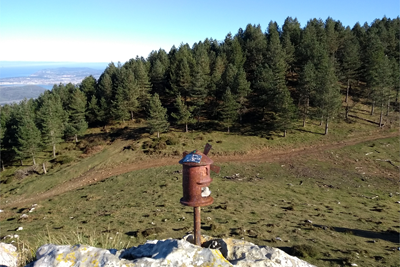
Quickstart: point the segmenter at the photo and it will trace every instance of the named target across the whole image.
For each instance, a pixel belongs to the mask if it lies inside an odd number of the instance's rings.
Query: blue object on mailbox
[[[179,161],[180,164],[188,162],[196,163],[200,163],[202,156],[202,155],[190,153],[191,154],[186,155],[183,159]]]

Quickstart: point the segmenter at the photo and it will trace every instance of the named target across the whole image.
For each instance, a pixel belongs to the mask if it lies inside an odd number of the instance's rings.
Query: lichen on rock
[[[45,245],[39,248],[36,254],[37,260],[26,267],[96,267],[161,266],[240,266],[244,267],[251,266],[288,267],[312,267],[314,266],[300,259],[289,255],[278,249],[266,246],[260,247],[252,243],[242,240],[238,240],[230,238],[222,239],[215,239],[211,237],[203,237],[204,242],[202,247],[193,244],[193,235],[188,235],[182,239],[148,240],[145,244],[118,251],[114,249],[107,250],[84,245],[66,246],[58,246],[50,244]]]

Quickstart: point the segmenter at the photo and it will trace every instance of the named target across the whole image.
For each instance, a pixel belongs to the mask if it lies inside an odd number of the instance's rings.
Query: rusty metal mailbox
[[[183,188],[183,196],[180,201],[183,205],[194,207],[199,207],[206,206],[212,204],[214,200],[210,195],[210,192],[208,188],[213,179],[210,176],[210,165],[214,162],[201,152],[194,151],[185,155],[181,163],[183,166],[183,180],[182,184]]]
[[[178,162],[183,165],[183,179],[182,183],[183,191],[183,196],[180,200],[180,203],[187,206],[194,207],[194,237],[196,245],[201,245],[200,230],[200,225],[201,221],[200,216],[200,207],[206,206],[212,204],[214,200],[210,195],[211,193],[209,186],[212,181],[210,174],[211,170],[218,173],[220,169],[218,166],[213,165],[213,162],[207,155],[212,146],[207,143],[203,153],[199,152],[196,150],[189,153],[184,151],[182,160]]]

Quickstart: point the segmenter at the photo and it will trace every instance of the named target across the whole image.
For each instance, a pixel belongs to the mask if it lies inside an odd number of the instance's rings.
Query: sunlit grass
[[[285,248],[297,246],[301,249],[312,249],[303,258],[318,266],[334,266],[339,262],[351,261],[361,266],[383,265],[394,266],[398,263],[394,248],[398,248],[398,203],[400,196],[397,180],[389,175],[398,173],[397,167],[366,155],[372,149],[378,150],[383,157],[391,158],[398,153],[397,138],[389,138],[348,147],[321,152],[318,158],[307,156],[271,163],[224,163],[220,174],[212,174],[213,181],[210,187],[215,203],[202,209],[202,233],[211,236],[241,238],[257,244]],[[136,171],[112,177],[96,184],[37,203],[38,207],[30,214],[28,206],[8,210],[2,215],[1,233],[13,233],[13,229],[23,225],[24,230],[18,232],[20,239],[33,251],[45,243],[72,244],[80,243],[106,248],[120,248],[142,244],[147,239],[180,238],[193,229],[193,209],[179,204],[182,192],[180,165],[168,166]],[[29,219],[19,219],[23,213],[29,214]]]

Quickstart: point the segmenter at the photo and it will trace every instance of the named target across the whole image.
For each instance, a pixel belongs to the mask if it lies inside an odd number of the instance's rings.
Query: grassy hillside
[[[18,245],[34,251],[44,243],[69,244],[81,243],[108,248],[120,248],[142,244],[146,239],[180,238],[193,229],[193,209],[179,204],[182,193],[181,166],[177,163],[183,150],[201,149],[207,141],[214,146],[209,155],[222,169],[220,174],[211,173],[213,181],[210,187],[215,203],[202,209],[202,233],[210,236],[242,238],[258,245],[274,246],[298,256],[318,266],[345,266],[355,262],[359,266],[399,266],[399,230],[398,216],[400,196],[399,183],[399,145],[397,121],[381,129],[363,119],[361,110],[359,120],[332,123],[329,136],[321,135],[323,128],[311,121],[304,130],[301,126],[291,131],[286,138],[275,136],[243,136],[218,132],[170,133],[158,140],[144,131],[144,125],[125,125],[103,132],[99,129],[91,131],[79,144],[65,143],[56,160],[49,162],[47,152],[42,155],[49,171],[45,176],[39,168],[38,173],[18,180],[14,175],[19,166],[9,167],[2,173],[0,227],[1,236],[19,234]],[[38,205],[30,213],[33,203]],[[23,227],[23,231],[14,231],[19,227]]]

